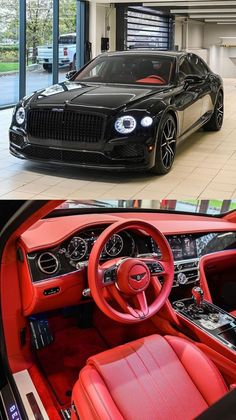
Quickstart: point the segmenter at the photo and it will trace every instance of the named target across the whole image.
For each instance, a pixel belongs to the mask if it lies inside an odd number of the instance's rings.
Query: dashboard
[[[17,244],[18,268],[20,279],[23,312],[25,316],[55,309],[79,304],[84,295],[84,291],[88,288],[87,269],[90,254],[94,244],[105,228],[116,221],[133,218],[147,220],[159,229],[166,237],[173,253],[175,274],[172,292],[170,300],[175,300],[183,297],[186,292],[199,282],[198,266],[200,257],[214,252],[230,249],[236,249],[236,229],[233,223],[220,219],[206,217],[170,214],[149,214],[143,213],[132,215],[128,213],[117,213],[113,214],[89,214],[43,219],[37,222],[20,237]],[[101,253],[100,258],[103,262],[119,257],[143,257],[155,254],[157,258],[161,258],[160,250],[152,238],[142,231],[127,229],[111,237]],[[159,281],[162,282],[161,275]]]
[[[98,237],[107,226],[103,226],[90,228],[77,232],[55,247],[38,252],[29,253],[27,256],[33,282],[37,282],[84,269],[87,265],[92,248]],[[166,236],[173,253],[176,269],[180,266],[179,262],[188,264],[190,260],[197,261],[191,268],[197,267],[199,258],[206,254],[236,247],[236,232],[214,232],[205,234],[183,234]],[[158,258],[161,258],[161,254],[157,245],[152,238],[144,234],[126,230],[112,236],[106,244],[99,258],[103,261],[118,257],[136,257],[141,255],[156,254]]]

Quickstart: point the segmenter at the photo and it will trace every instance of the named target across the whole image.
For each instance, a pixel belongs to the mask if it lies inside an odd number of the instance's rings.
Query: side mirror
[[[76,70],[72,70],[67,73],[66,74],[66,79],[68,79],[68,80],[72,79],[72,77],[78,72]]]
[[[186,86],[198,84],[202,83],[204,79],[202,76],[196,75],[191,75],[193,74],[186,76],[184,80]]]

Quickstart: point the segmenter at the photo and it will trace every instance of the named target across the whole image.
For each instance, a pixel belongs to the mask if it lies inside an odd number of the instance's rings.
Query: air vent
[[[40,270],[42,272],[45,274],[50,275],[55,274],[59,267],[59,262],[56,256],[53,254],[49,252],[45,252],[40,255],[37,262]]]

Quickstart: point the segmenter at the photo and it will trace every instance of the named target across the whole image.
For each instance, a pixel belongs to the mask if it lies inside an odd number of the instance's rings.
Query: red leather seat
[[[231,316],[232,314],[235,318],[236,316],[236,310],[232,311],[231,312]]]
[[[79,378],[73,389],[72,398],[80,419],[125,420],[142,420],[193,419],[225,394],[228,389],[219,371],[206,355],[191,343],[184,339],[171,336],[152,335],[126,344],[104,352],[94,356],[89,359],[86,366],[81,370]],[[74,413],[72,418],[78,418]]]

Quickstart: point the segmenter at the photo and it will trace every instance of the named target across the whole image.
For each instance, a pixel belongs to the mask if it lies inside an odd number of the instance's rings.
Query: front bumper
[[[10,153],[14,156],[23,159],[48,163],[63,164],[87,168],[93,168],[106,170],[127,171],[143,171],[151,169],[154,165],[155,161],[155,149],[152,138],[123,138],[115,141],[113,140],[102,145],[104,150],[91,150],[91,147],[86,148],[81,146],[71,148],[61,147],[54,147],[44,144],[44,145],[29,142],[27,137],[18,132],[10,129]]]

